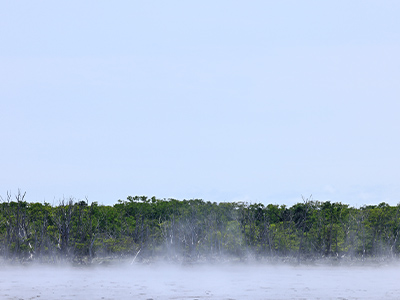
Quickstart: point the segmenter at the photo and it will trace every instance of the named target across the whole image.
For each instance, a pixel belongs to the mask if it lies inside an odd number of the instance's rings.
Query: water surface
[[[147,266],[127,264],[123,266],[79,268],[75,267],[42,267],[2,266],[0,270],[0,299],[187,299],[372,299],[400,299],[400,269],[397,265],[381,267],[352,267],[252,265],[184,266],[151,265]]]

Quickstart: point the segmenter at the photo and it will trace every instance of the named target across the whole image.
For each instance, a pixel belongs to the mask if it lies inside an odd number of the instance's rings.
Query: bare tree
[[[74,198],[70,198],[67,200],[64,199],[60,201],[59,205],[54,212],[53,220],[57,227],[59,236],[58,237],[58,245],[57,245],[60,250],[61,258],[64,259],[68,258],[69,254],[69,245],[70,235],[72,228],[72,216],[75,209],[74,202]]]

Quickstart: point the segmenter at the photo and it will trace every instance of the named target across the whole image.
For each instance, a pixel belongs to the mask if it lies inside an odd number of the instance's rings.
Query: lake
[[[297,266],[258,264],[240,265],[218,265],[174,266],[162,264],[146,265],[127,265],[111,266],[87,267],[0,266],[0,299],[163,299],[300,299],[400,299],[400,268],[398,264],[382,266],[355,266],[351,267],[341,266]]]

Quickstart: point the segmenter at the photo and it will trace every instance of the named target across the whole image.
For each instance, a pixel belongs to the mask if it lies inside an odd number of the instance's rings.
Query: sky
[[[5,1],[0,4],[0,192],[4,201],[7,192],[26,191],[26,201],[57,203],[63,198],[86,199],[110,206],[130,195],[141,195],[180,199],[202,199],[215,202],[239,201],[293,205],[306,199],[346,203],[355,206],[385,202],[396,206],[400,201],[400,117],[400,1],[139,1],[90,1]]]

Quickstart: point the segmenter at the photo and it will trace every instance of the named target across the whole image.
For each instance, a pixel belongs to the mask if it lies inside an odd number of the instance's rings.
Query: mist
[[[210,203],[200,199],[184,200],[148,198],[144,196],[129,197],[113,206],[107,206],[70,199],[63,201],[57,206],[24,202],[24,194],[18,193],[14,202],[9,196],[0,206],[0,216],[3,220],[0,232],[0,299],[255,299],[397,299],[399,294],[398,281],[400,273],[398,227],[400,205],[393,207],[385,203],[357,208],[341,203],[320,202],[307,199],[291,207],[284,206],[240,203]]]
[[[0,270],[0,299],[168,299],[384,299],[397,299],[400,291],[398,280],[400,273],[399,264],[359,266],[296,265],[248,263],[244,264],[192,265],[174,265],[163,263],[157,263],[146,265],[127,262],[123,264],[83,267],[30,265],[26,266],[2,266]]]

